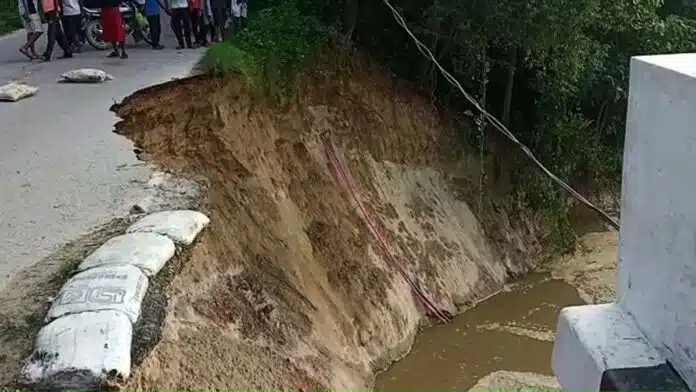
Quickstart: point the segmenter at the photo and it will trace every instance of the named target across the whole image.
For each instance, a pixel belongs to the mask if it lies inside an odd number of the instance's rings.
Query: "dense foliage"
[[[293,2],[283,2],[276,6],[263,8],[250,19],[248,28],[237,32],[231,40],[211,47],[206,53],[204,61],[212,70],[223,73],[234,71],[243,74],[251,87],[260,90],[267,96],[279,100],[287,97],[293,78],[327,41],[330,36],[328,27],[324,26],[315,16],[301,13]]]
[[[691,51],[696,50],[696,0],[392,0],[412,29],[436,55],[438,59],[488,110],[499,118],[555,173],[572,184],[591,185],[616,184],[620,176],[630,57],[635,55]],[[303,58],[322,31],[315,22],[319,21],[341,34],[343,44],[351,42],[389,66],[396,75],[415,82],[440,105],[462,112],[471,108],[459,92],[445,81],[395,22],[390,11],[381,0],[265,0],[254,4],[265,8],[253,29],[238,36],[229,44],[244,52],[236,56],[237,68],[244,72],[245,53],[253,53],[257,62],[272,52],[292,62]],[[518,192],[533,207],[547,211],[559,230],[567,226],[567,204],[561,190],[526,165],[521,165],[514,177]],[[461,139],[478,142],[484,133],[469,132]]]
[[[630,57],[635,55],[691,51],[696,50],[696,0],[392,0],[416,34],[435,54],[440,62],[491,112],[499,118],[557,175],[571,184],[601,186],[605,184],[617,184],[620,177]],[[444,80],[429,61],[420,54],[412,41],[395,22],[389,9],[379,0],[266,0],[261,7],[296,7],[304,19],[319,20],[341,33],[343,43],[351,42],[386,64],[400,77],[414,81],[440,105],[462,112],[470,108],[459,92]],[[559,232],[567,232],[567,202],[561,190],[528,165],[520,165],[514,178],[517,192],[533,207],[549,213]],[[278,18],[258,26],[293,25],[293,18]],[[462,134],[462,140],[479,144],[481,132]],[[272,34],[263,38],[275,43],[282,36]],[[246,42],[243,35],[233,45]],[[304,47],[298,40],[291,44]]]
[[[630,57],[634,55],[694,51],[696,45],[696,0],[392,0],[412,29],[435,54],[440,62],[491,112],[502,120],[553,172],[573,185],[616,183],[620,175]],[[204,61],[215,70],[243,72],[251,85],[276,98],[285,96],[294,75],[330,40],[340,45],[354,44],[389,66],[397,76],[413,81],[438,104],[460,113],[471,108],[459,93],[447,83],[395,22],[390,11],[381,0],[259,0],[251,2],[254,12],[248,29],[239,32],[229,41],[211,48]],[[567,205],[560,189],[527,165],[520,165],[514,178],[517,191],[534,207],[548,212],[560,230],[567,225]],[[16,1],[0,0],[0,34],[20,27]],[[480,143],[483,131],[462,133],[463,146]],[[502,156],[500,151],[488,152]]]

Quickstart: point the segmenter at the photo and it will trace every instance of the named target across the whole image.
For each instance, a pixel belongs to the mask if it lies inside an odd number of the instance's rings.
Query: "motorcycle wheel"
[[[143,41],[148,45],[152,45],[151,32],[149,26],[145,26],[145,27],[132,30],[130,33],[136,43]]]
[[[108,50],[111,46],[110,44],[103,41],[102,38],[103,29],[100,20],[92,20],[87,23],[85,30],[85,36],[88,43],[94,48],[98,50]]]

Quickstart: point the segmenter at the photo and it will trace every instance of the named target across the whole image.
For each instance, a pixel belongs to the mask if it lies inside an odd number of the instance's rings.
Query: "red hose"
[[[413,281],[405,270],[395,259],[389,249],[387,243],[376,227],[366,209],[362,203],[358,193],[352,185],[347,170],[341,161],[332,142],[328,132],[325,132],[320,135],[329,160],[333,168],[339,183],[347,194],[351,196],[355,202],[359,214],[374,237],[378,245],[386,257],[390,265],[398,271],[411,288],[414,294],[420,301],[425,308],[428,315],[436,317],[444,323],[448,323],[452,319],[449,315],[437,307],[423,292]]]

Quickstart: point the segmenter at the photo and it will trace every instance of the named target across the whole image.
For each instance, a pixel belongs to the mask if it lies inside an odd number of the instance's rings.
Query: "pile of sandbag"
[[[27,361],[22,373],[22,383],[30,386],[53,388],[90,388],[99,387],[109,380],[124,380],[129,377],[131,366],[131,346],[133,327],[140,317],[142,301],[146,294],[150,278],[156,275],[176,253],[176,248],[191,245],[200,232],[209,224],[209,218],[200,212],[188,210],[158,212],[144,217],[129,227],[124,235],[112,238],[91,254],[78,266],[76,274],[66,282],[53,302],[45,319],[46,324],[39,333],[33,353]]]

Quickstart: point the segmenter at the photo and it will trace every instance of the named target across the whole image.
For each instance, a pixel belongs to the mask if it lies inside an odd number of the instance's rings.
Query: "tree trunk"
[[[480,165],[481,165],[479,181],[479,209],[483,208],[483,196],[485,192],[487,182],[485,167],[485,149],[487,142],[487,140],[485,132],[487,119],[483,113],[477,113],[478,119],[478,126],[480,149]],[[486,110],[488,77],[490,69],[489,68],[487,48],[485,45],[482,51],[482,57],[483,61],[481,69],[481,82],[479,88],[479,104],[482,109]],[[495,162],[497,152],[495,143],[491,143],[491,153]],[[495,172],[494,174],[494,181],[495,179]]]
[[[344,46],[347,47],[352,39],[352,36],[356,26],[359,9],[359,0],[346,0],[346,7],[343,15],[344,41]]]
[[[503,106],[501,121],[506,127],[510,127],[510,116],[512,99],[516,69],[518,53],[518,47],[512,47],[510,55],[508,69],[508,75],[507,82],[504,99]]]
[[[423,79],[426,85],[430,86],[431,96],[436,89],[438,77],[438,73],[434,64],[429,58],[423,58]],[[440,39],[439,39],[442,29],[442,19],[434,18],[428,21],[432,34],[432,41],[429,46],[436,58],[440,58],[439,53],[439,46],[441,46]]]

